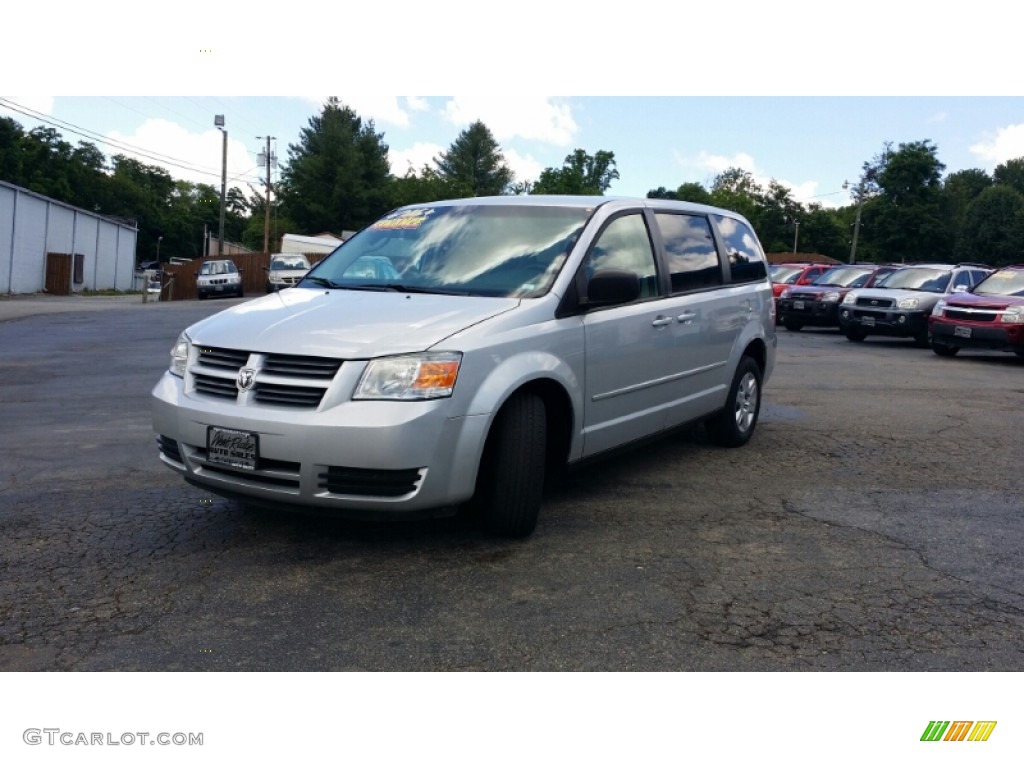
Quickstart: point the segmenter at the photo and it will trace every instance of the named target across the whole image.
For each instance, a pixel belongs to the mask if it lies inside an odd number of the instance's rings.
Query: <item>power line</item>
[[[203,175],[218,177],[221,175],[209,169],[189,165],[186,161],[139,147],[133,145],[126,142],[110,139],[96,132],[59,119],[51,117],[4,98],[0,97],[0,104],[13,111],[53,127],[62,129],[92,141],[97,141],[115,149],[132,153],[161,164],[169,165]]]

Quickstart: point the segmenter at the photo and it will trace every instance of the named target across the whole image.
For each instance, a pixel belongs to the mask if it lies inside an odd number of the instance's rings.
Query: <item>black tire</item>
[[[484,530],[500,536],[520,538],[530,535],[535,529],[542,500],[546,460],[547,426],[545,403],[539,396],[525,391],[512,396],[500,411],[489,436],[479,477],[475,504],[479,509]]]
[[[784,322],[784,326],[788,331],[797,332],[803,329],[803,324],[799,322],[786,319]]]
[[[1024,358],[1024,349],[1017,349],[1013,351],[1016,353],[1015,354],[1019,357]]]
[[[727,447],[738,447],[747,443],[755,430],[760,410],[762,383],[762,373],[760,367],[753,358],[745,356],[741,359],[730,388],[725,407],[715,415],[707,420],[705,425],[708,437],[715,444]]]
[[[914,335],[914,340],[917,347],[925,349],[929,348],[931,346],[929,338],[927,331],[925,331]]]
[[[945,344],[941,342],[932,341],[930,345],[935,354],[941,357],[952,357],[956,355],[960,348]]]
[[[244,292],[242,288],[239,288],[237,296],[240,298],[243,298],[244,296]]]
[[[846,328],[845,333],[847,339],[853,342],[862,342],[867,338],[867,333],[861,329],[857,328]]]

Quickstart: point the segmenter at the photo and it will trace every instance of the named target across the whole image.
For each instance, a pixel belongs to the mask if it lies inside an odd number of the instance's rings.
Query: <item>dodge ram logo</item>
[[[240,369],[236,378],[236,383],[239,390],[243,392],[248,391],[253,385],[255,380],[256,370],[252,368],[245,367]]]

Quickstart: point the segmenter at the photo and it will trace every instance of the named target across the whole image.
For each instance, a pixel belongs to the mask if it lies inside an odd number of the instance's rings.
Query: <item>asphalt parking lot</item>
[[[396,525],[359,524],[243,510],[186,484],[159,463],[149,420],[149,391],[167,365],[169,347],[183,327],[234,302],[143,303],[135,301],[15,313],[10,299],[0,306],[0,670],[1024,670],[1024,544],[1019,446],[1024,418],[1024,361],[1010,355],[964,352],[949,361],[901,340],[875,339],[853,345],[835,331],[780,332],[778,371],[766,389],[761,423],[750,445],[735,451],[713,448],[696,428],[580,471],[546,499],[535,536],[516,542],[487,538],[465,517]]]

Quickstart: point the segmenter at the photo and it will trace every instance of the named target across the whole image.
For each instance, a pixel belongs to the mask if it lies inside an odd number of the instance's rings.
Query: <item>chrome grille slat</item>
[[[238,391],[234,379],[229,379],[203,374],[195,373],[194,376],[195,387],[196,391],[213,396],[224,398],[236,399]]]
[[[205,347],[201,347],[198,358],[198,362],[205,366],[237,370],[247,363],[249,356],[249,352],[238,350]]]

